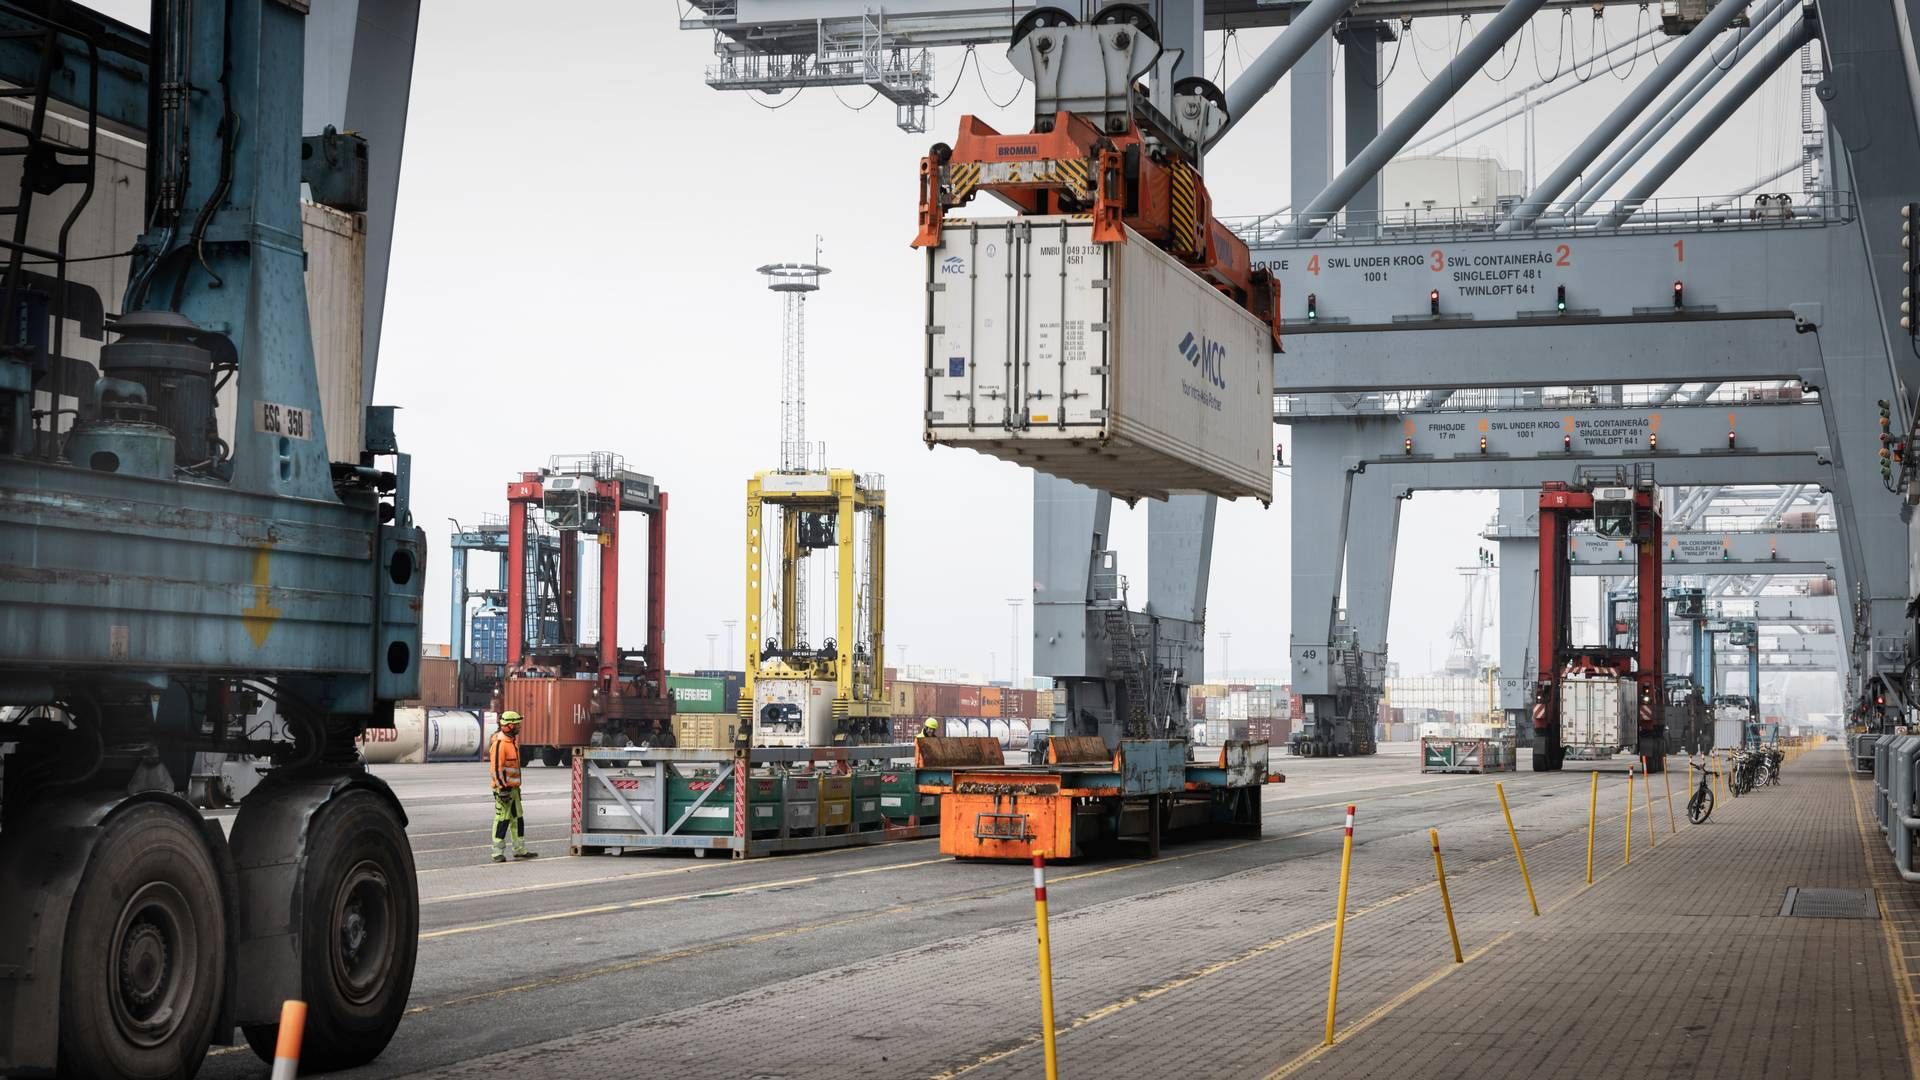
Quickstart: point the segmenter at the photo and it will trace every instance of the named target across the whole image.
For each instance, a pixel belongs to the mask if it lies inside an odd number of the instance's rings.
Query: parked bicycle
[[[1702,761],[1694,764],[1698,771],[1698,782],[1688,801],[1686,809],[1689,822],[1696,825],[1703,823],[1710,817],[1714,804],[1714,796],[1711,786],[1711,778],[1717,774],[1708,768],[1706,763]]]

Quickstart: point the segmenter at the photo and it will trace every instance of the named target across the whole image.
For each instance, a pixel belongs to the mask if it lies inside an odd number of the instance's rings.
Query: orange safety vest
[[[492,737],[487,754],[492,786],[497,789],[518,789],[521,785],[521,774],[520,755],[516,742],[497,732]]]

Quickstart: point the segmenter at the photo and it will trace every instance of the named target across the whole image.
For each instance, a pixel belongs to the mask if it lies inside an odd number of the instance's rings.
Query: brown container
[[[924,684],[903,681],[893,683],[888,693],[888,698],[892,713],[897,716],[911,716],[921,711],[918,701]]]
[[[504,711],[518,711],[523,719],[521,746],[571,747],[588,745],[595,723],[592,713],[592,696],[595,683],[591,680],[557,678],[545,676],[515,676],[504,681],[502,694]]]
[[[920,711],[928,714],[949,717],[978,717],[980,713],[980,688],[975,686],[965,686],[953,684],[929,684],[934,687],[936,707],[931,709],[923,707]]]
[[[1260,742],[1261,741],[1272,742],[1272,731],[1275,721],[1268,719],[1255,719],[1249,721],[1247,737],[1250,741]],[[1280,722],[1284,727],[1284,721]]]
[[[420,661],[420,696],[417,703],[423,707],[456,708],[460,706],[458,671],[458,664],[451,659],[443,657],[423,656]]]
[[[704,749],[729,748],[733,745],[738,725],[737,718],[726,714],[707,713],[703,714],[681,714],[673,716],[672,727],[676,746],[683,748]]]

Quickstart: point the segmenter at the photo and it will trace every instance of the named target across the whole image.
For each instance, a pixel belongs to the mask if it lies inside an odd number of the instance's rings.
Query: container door
[[[1010,375],[1017,346],[1017,257],[1013,223],[988,223],[947,229],[939,246],[929,249],[928,278],[927,426],[932,429],[1006,428],[1012,415]]]
[[[1077,219],[1060,219],[1033,225],[1024,246],[1022,309],[1023,334],[1021,369],[1015,373],[1024,396],[1024,423],[1035,427],[1070,428],[1078,426],[1103,428],[1108,420],[1110,375],[1107,353],[1108,298],[1114,245],[1092,243],[1090,223]]]

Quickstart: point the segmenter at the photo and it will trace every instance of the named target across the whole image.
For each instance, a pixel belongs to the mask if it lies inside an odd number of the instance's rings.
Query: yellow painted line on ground
[[[1870,881],[1874,886],[1880,931],[1887,950],[1901,1016],[1910,1076],[1920,1080],[1920,1019],[1915,1016],[1920,1010],[1920,988],[1915,987],[1912,970],[1916,958],[1908,957],[1889,931],[1890,914],[1884,899],[1893,883],[1883,873],[1867,823],[1861,808],[1859,790],[1861,783],[1850,775],[1843,774],[1863,848],[1863,856]],[[1890,853],[1882,849],[1878,854],[1879,858],[1891,858]]]
[[[872,921],[894,915],[925,910],[932,904],[962,903],[991,899],[1020,887],[1009,886],[984,892],[929,901],[913,901],[842,917],[718,940],[594,968],[536,979],[509,986],[409,1008],[407,1016],[503,998],[514,995],[631,971],[735,948],[756,945],[817,931]]]
[[[1512,937],[1518,930],[1508,930],[1468,954],[1463,962],[1435,970],[1407,989],[1339,1032],[1337,1039],[1345,1040],[1362,1031],[1443,979]],[[1335,1046],[1322,1044],[1266,1075],[1265,1080],[1282,1080],[1332,1050]]]
[[[1464,963],[1447,965],[1432,972],[1337,1033],[1335,1044],[1319,1044],[1282,1065],[1266,1076],[1264,1080],[1282,1080],[1327,1054],[1441,981],[1519,933],[1517,928],[1501,933],[1468,954]],[[1593,885],[1581,884],[1545,909],[1541,915],[1551,915],[1615,873],[1630,870],[1628,864],[1615,864],[1595,878]],[[1608,822],[1624,820],[1624,814],[1609,818]],[[1570,835],[1577,835],[1577,831],[1546,842],[1551,843]],[[1643,857],[1643,867],[1649,861]],[[1475,869],[1490,864],[1478,864]]]
[[[514,995],[626,972],[734,948],[754,945],[822,930],[871,921],[907,912],[923,913],[935,906],[990,900],[1025,888],[1025,881],[962,895],[913,901],[844,917],[713,941],[675,951],[636,958],[595,968],[542,978],[435,1003],[409,1008],[409,1015],[508,997]],[[1176,861],[1229,851],[1258,844],[1309,836],[1344,828],[1342,824],[1200,850],[1143,862],[1132,862],[1055,878],[1056,882],[1090,878],[1123,871],[1145,869]],[[950,861],[942,858],[842,872],[827,877],[857,876],[889,869],[915,867]],[[738,863],[723,862],[645,872],[641,875],[690,872],[701,869],[716,869]],[[554,888],[618,880],[629,875],[615,875],[607,878],[585,879],[579,882],[550,883],[526,888]],[[855,849],[834,849],[784,857],[788,859],[808,858],[842,854]],[[443,936],[489,928],[485,926],[455,928],[424,936]],[[723,896],[733,892],[752,891],[744,889],[688,894],[688,898]],[[619,910],[644,905],[648,902],[605,906],[607,910]],[[1295,933],[1306,936],[1332,926],[1329,921],[1320,927]],[[212,1051],[209,1055],[235,1052],[245,1046]],[[1468,867],[1467,874],[1499,861]],[[492,890],[479,896],[527,890]],[[1543,841],[1535,847],[1545,847],[1564,837]],[[603,909],[582,909],[578,914],[590,914]],[[1109,1006],[1109,1013],[1121,1010]],[[448,897],[437,902],[461,898]]]
[[[1057,1030],[1070,1032],[1252,959],[1332,928],[1336,923],[1331,919],[1253,947],[1239,954],[1155,986],[1077,1017]],[[1042,1037],[1035,1035],[1011,1047],[988,1053],[962,1066],[935,1074],[929,1080],[949,1080],[1040,1045]],[[1349,912],[1349,919],[1355,919],[1401,902],[1437,886],[1437,882],[1429,881]],[[1455,877],[1464,877],[1505,864],[1505,857],[1496,857],[1468,866]],[[1285,836],[1244,842],[1236,847],[1343,829],[1343,824]],[[1584,830],[1577,828],[1534,845],[1536,851],[1571,837],[1584,834]],[[1510,934],[1505,935],[1474,951],[1467,959],[1476,958]],[[1076,876],[1085,877],[1127,868],[1123,866]],[[1623,820],[1624,814],[1602,819],[1608,823]],[[1449,969],[1443,969],[1441,975],[1460,965],[1450,965]],[[1072,880],[1069,876],[1055,881]],[[1607,873],[1595,880],[1604,880]],[[1581,891],[1588,887],[1582,883]]]

